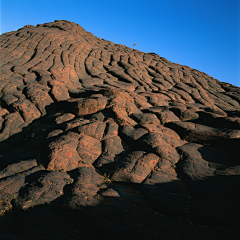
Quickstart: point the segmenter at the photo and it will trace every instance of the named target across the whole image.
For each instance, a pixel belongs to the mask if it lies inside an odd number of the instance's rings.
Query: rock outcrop
[[[16,31],[5,33],[0,36],[0,186],[0,239],[38,240],[45,239],[80,239],[84,240],[103,239],[197,239],[239,239],[240,211],[240,88],[217,80],[204,73],[186,66],[173,63],[154,53],[146,53],[96,37],[75,23],[57,20],[52,23],[41,24],[34,26],[28,25]]]

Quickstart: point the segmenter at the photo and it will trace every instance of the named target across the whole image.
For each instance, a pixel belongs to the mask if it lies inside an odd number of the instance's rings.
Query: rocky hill
[[[41,24],[34,26],[28,25],[16,31],[5,33],[0,36],[0,225],[0,239],[33,240],[49,239],[84,240],[103,239],[107,240],[162,239],[200,239],[239,239],[240,209],[240,88],[217,80],[206,74],[190,67],[173,63],[154,53],[146,53],[118,44],[98,38],[75,23],[58,20],[52,23]]]

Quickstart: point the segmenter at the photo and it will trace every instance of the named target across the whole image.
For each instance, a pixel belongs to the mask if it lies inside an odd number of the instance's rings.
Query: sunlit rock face
[[[73,22],[56,20],[52,23],[41,24],[34,26],[28,25],[16,31],[5,33],[0,36],[0,211],[0,239],[80,239],[84,240],[101,239],[236,239],[239,237],[240,190],[240,88],[217,80],[204,73],[186,66],[173,63],[154,53],[146,53],[96,37]]]

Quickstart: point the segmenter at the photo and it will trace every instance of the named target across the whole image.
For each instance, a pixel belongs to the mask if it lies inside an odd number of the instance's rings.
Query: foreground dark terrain
[[[40,24],[35,27],[28,25],[17,31],[1,34],[0,39],[0,176],[0,239],[33,240],[49,239],[84,240],[159,239],[192,240],[239,239],[240,209],[240,88],[217,80],[204,73],[186,66],[175,64],[154,53],[146,53],[96,37],[76,24],[68,21],[56,21],[52,23]]]

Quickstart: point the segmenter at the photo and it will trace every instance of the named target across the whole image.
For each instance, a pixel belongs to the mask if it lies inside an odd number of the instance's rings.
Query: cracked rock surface
[[[74,240],[117,239],[175,239],[190,240],[240,239],[240,88],[213,78],[205,73],[189,67],[173,63],[154,53],[146,53],[96,37],[73,22],[56,20],[55,22],[42,24],[35,26],[28,25],[16,31],[5,33],[0,36],[0,209],[0,239],[38,240],[45,239]]]

